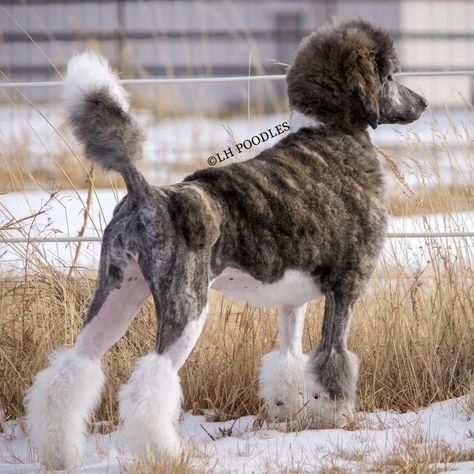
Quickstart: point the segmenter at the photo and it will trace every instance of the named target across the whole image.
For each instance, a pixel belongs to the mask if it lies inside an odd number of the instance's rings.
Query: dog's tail
[[[145,196],[150,187],[141,173],[135,166],[134,162],[142,157],[142,145],[145,139],[145,134],[134,119],[128,113],[129,106],[126,92],[119,83],[117,77],[111,70],[106,60],[97,54],[90,52],[86,52],[75,56],[69,61],[64,90],[64,95],[68,120],[75,136],[84,146],[86,157],[97,163],[106,170],[114,170],[121,174],[125,182],[131,204],[138,204]]]

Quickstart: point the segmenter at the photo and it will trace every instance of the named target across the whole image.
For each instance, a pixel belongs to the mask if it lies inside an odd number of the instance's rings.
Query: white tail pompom
[[[128,112],[129,106],[125,89],[119,84],[117,75],[111,70],[106,59],[96,53],[90,52],[84,52],[71,58],[68,64],[67,73],[64,85],[64,98],[68,112],[73,111],[89,94],[106,88],[109,94],[125,112]]]

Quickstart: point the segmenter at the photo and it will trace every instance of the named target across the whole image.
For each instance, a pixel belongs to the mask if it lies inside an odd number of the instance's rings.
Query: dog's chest
[[[296,270],[287,270],[282,279],[270,284],[257,280],[250,275],[235,268],[228,267],[211,283],[211,288],[220,291],[231,298],[249,303],[253,306],[262,307],[266,307],[280,305],[286,305],[299,306],[307,302],[318,298],[322,295],[318,284],[315,279],[304,273]]]

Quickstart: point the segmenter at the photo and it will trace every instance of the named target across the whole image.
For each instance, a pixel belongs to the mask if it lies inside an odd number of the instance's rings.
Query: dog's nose
[[[426,108],[428,105],[428,101],[422,96],[420,96],[420,102],[423,108]]]

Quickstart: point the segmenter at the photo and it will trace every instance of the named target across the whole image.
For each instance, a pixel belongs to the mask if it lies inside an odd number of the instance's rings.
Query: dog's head
[[[410,123],[419,118],[427,106],[426,99],[394,80],[393,73],[400,71],[392,40],[386,31],[362,20],[355,20],[323,27],[303,40],[297,53],[296,58],[287,75],[287,82],[290,107],[302,113],[334,127],[342,127],[352,129],[365,128],[369,125],[375,129],[378,124],[391,123]]]

